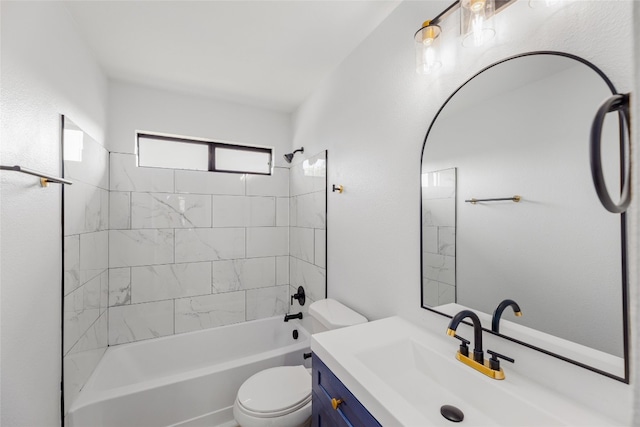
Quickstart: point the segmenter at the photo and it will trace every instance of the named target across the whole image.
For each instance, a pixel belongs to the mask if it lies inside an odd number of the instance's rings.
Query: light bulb
[[[493,16],[494,8],[494,0],[462,0],[462,5],[460,17],[460,27],[463,38],[463,46],[467,47],[474,46],[474,47],[483,45],[488,40],[495,35],[495,31],[493,27],[493,23],[488,20]]]
[[[441,67],[438,51],[439,37],[441,31],[439,26],[435,25],[431,25],[430,21],[426,21],[421,29],[416,33],[414,37],[416,49],[416,71],[420,74],[428,74]]]

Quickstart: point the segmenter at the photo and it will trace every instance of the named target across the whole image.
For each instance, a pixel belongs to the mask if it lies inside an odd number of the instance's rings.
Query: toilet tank
[[[365,317],[345,306],[339,302],[333,299],[328,298],[323,300],[317,301],[311,304],[308,312],[312,320],[312,333],[316,333],[326,331],[367,322]]]

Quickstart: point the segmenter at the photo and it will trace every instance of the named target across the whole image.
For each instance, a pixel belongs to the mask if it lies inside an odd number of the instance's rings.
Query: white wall
[[[1,176],[1,307],[2,319],[1,424],[9,426],[46,426],[60,424],[61,326],[61,190],[57,184],[41,189],[35,177],[2,171]],[[71,17],[59,2],[2,2],[1,103],[1,164],[17,164],[55,175],[60,174],[60,114],[67,115],[99,142],[103,142],[106,119],[107,85],[105,78],[76,32]]]
[[[146,131],[226,141],[244,144],[274,147],[275,166],[289,167],[283,158],[283,154],[288,153],[291,142],[291,118],[290,114],[201,97],[156,89],[120,82],[110,82],[109,87],[109,114],[108,147],[111,152],[124,153],[135,153],[135,131]]]
[[[432,17],[425,14],[429,2],[405,2],[315,91],[313,96],[299,109],[294,120],[293,146],[302,145],[314,152],[327,148],[331,154],[328,183],[345,185],[345,194],[330,193],[328,203],[328,295],[338,299],[372,319],[399,314],[423,324],[445,329],[444,319],[433,316],[420,308],[419,217],[420,156],[425,133],[433,117],[448,95],[479,69],[505,57],[533,50],[557,50],[572,53],[591,61],[605,72],[621,92],[632,90],[632,55],[631,2],[572,1],[560,10],[531,9],[525,0],[514,4],[498,17],[505,26],[499,31],[494,43],[480,51],[458,48],[455,35],[456,15],[447,22],[442,34],[453,34],[451,45],[445,46],[445,64],[438,74],[427,76],[415,75],[412,38],[422,21]],[[565,363],[545,358],[544,362],[562,370],[564,382],[578,384],[584,389],[568,388],[542,373],[540,379],[596,407],[622,410],[622,420],[630,422],[630,387]],[[502,341],[497,347],[510,351],[519,361],[518,368],[538,372],[535,364],[541,360],[531,353]],[[630,228],[631,245],[638,245],[636,228]]]

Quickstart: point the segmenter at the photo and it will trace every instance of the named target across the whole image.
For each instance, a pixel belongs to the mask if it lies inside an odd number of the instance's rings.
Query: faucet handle
[[[455,334],[454,337],[455,338],[461,341],[461,342],[459,350],[462,355],[468,357],[469,355],[469,350],[468,346],[470,343],[470,341],[465,339],[465,338],[458,336],[460,335]]]
[[[502,359],[511,363],[513,363],[516,361],[514,359],[488,349],[487,351],[491,356],[491,357],[489,361],[490,368],[494,370],[500,370],[500,363],[499,359]]]

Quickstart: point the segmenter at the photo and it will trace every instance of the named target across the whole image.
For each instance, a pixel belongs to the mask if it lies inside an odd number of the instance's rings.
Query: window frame
[[[184,170],[191,170],[203,172],[208,172],[231,173],[270,176],[273,172],[273,152],[273,148],[245,145],[234,143],[209,140],[197,138],[192,138],[181,136],[175,136],[163,134],[157,134],[150,132],[136,131],[136,158],[138,167]],[[188,144],[208,145],[208,170],[194,169],[167,168],[160,166],[140,166],[140,148],[139,150],[140,137]],[[260,153],[265,153],[269,155],[269,169],[268,173],[248,171],[220,169],[216,168],[215,153],[215,148],[221,148],[239,151],[246,151]]]

